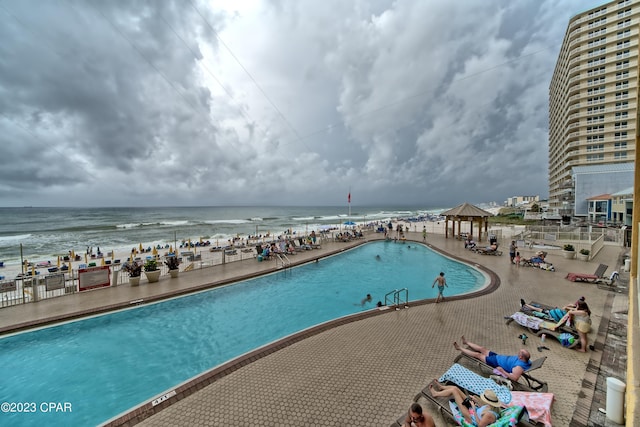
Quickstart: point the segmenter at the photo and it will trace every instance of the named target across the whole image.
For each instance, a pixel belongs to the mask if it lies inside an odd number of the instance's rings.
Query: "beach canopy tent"
[[[484,226],[484,231],[488,233],[488,218],[494,215],[493,214],[468,203],[464,203],[440,214],[446,217],[445,224],[445,238],[449,238],[449,227],[448,222],[452,220],[452,237],[460,236],[462,220],[470,222],[470,234],[473,238],[474,227],[474,223],[478,223],[477,232],[477,237],[476,241],[481,241],[482,224]],[[456,222],[458,225],[458,231],[456,234]]]

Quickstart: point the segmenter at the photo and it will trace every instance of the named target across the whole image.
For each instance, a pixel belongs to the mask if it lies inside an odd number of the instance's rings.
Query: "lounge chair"
[[[609,277],[604,277],[604,274],[607,268],[607,266],[601,263],[592,276],[591,274],[574,273],[568,273],[565,279],[572,281],[577,282],[575,281],[585,282],[608,285],[609,286],[613,285],[619,276],[618,271],[613,271]]]
[[[548,384],[545,382],[530,375],[530,372],[540,368],[544,363],[546,356],[544,356],[531,361],[531,367],[522,374],[519,380],[515,382],[511,382],[512,389],[516,391],[535,392],[548,392]],[[476,359],[461,352],[454,360],[454,363],[464,364],[476,372],[484,376],[495,376],[494,368],[477,359]]]
[[[488,427],[497,426],[511,426],[536,427],[539,425],[528,420],[526,408],[519,406],[511,406],[501,410],[499,419]],[[430,400],[437,405],[442,416],[451,420],[461,425],[468,426],[472,426],[466,423],[458,411],[456,403],[446,399],[437,400],[430,395]],[[405,425],[404,421],[407,415],[402,415],[389,427],[401,427]]]
[[[512,401],[512,396],[511,392],[508,388],[480,375],[479,374],[456,363],[454,363],[438,380],[440,383],[456,385],[467,394],[471,394],[480,395],[485,389],[490,389],[494,391],[501,401],[508,403]],[[457,409],[457,405],[446,397],[436,397],[431,394],[428,384],[423,390],[414,397],[415,402],[423,398],[437,405],[439,411],[443,417],[450,419],[461,425],[467,425]],[[526,408],[522,406],[512,406],[503,409],[500,415],[500,419],[492,425],[518,426],[536,426],[529,419]],[[399,418],[394,425],[401,425],[402,418]]]
[[[573,348],[579,344],[579,337],[577,331],[571,327],[563,325],[553,329],[559,320],[558,316],[554,317],[549,313],[557,307],[542,304],[536,302],[532,302],[528,304],[542,309],[546,311],[540,312],[529,310],[523,308],[510,316],[506,317],[506,324],[509,325],[514,321],[518,324],[528,329],[530,333],[539,336],[546,335],[554,338],[566,348]]]
[[[492,255],[501,256],[503,251],[499,250],[499,245],[497,242],[495,245],[495,249],[491,249],[491,246],[487,247],[477,247],[477,246],[473,249],[472,250],[480,254],[485,255]]]
[[[589,282],[595,282],[603,277],[608,267],[608,265],[600,264],[595,271],[594,274],[574,273],[567,273],[566,279],[574,282],[578,281]]]
[[[485,390],[489,389],[495,392],[499,399],[506,404],[510,403],[512,398],[511,391],[506,385],[502,385],[489,378],[484,377],[473,371],[455,362],[437,381],[441,383],[452,383],[464,390],[479,396]],[[421,395],[428,398],[433,398],[429,391],[429,384],[414,398],[416,402]]]

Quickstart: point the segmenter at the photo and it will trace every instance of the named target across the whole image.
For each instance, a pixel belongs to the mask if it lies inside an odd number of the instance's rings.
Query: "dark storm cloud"
[[[361,204],[398,203],[450,206],[465,201],[499,201],[516,194],[547,194],[547,88],[569,16],[579,11],[580,2],[523,1],[407,2],[280,1],[276,2],[106,1],[45,2],[12,0],[0,3],[0,141],[0,199],[3,205],[65,205],[342,204],[349,187]]]

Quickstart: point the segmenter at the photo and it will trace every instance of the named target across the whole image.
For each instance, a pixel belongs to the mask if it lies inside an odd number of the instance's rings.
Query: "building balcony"
[[[581,65],[576,65],[568,70],[567,75],[570,76],[574,75],[574,74],[579,72],[581,69]]]

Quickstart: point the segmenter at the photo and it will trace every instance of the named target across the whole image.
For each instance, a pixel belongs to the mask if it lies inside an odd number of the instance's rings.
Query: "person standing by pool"
[[[516,242],[513,239],[511,243],[509,248],[510,260],[511,264],[515,264],[515,260],[517,248]]]
[[[439,276],[435,279],[432,285],[432,289],[436,284],[437,282],[438,286],[438,296],[436,300],[436,304],[440,302],[440,300],[444,301],[443,291],[444,291],[445,286],[448,287],[446,280],[444,276],[445,274],[444,272],[440,272]]]

